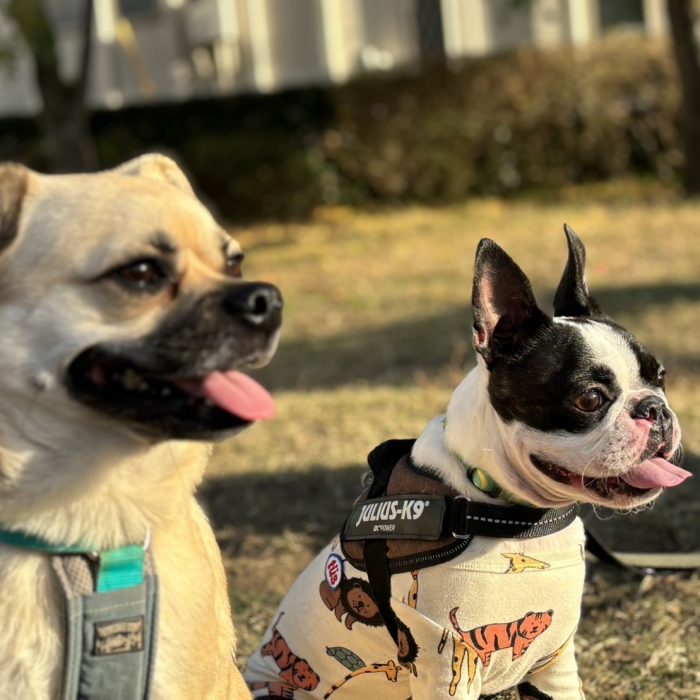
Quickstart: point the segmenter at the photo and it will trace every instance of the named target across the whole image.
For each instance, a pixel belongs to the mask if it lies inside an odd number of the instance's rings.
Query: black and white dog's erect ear
[[[563,275],[556,292],[554,302],[554,316],[582,317],[600,315],[600,310],[594,299],[590,296],[585,279],[585,271],[586,253],[585,246],[575,232],[565,223],[564,230],[567,238],[568,250],[568,260]]]
[[[19,221],[23,203],[28,187],[30,173],[29,169],[19,164],[6,162],[8,163],[0,163],[0,254],[11,245],[18,233]]]
[[[525,340],[551,319],[537,306],[529,280],[515,262],[491,239],[481,239],[476,254],[472,301],[474,316],[474,342],[476,350],[484,359],[490,369],[500,357],[513,355]]]

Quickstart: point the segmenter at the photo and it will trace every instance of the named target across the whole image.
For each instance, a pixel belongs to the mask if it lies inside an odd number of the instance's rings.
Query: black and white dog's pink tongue
[[[203,395],[220,408],[247,421],[263,420],[273,418],[275,414],[275,404],[269,393],[258,383],[246,375],[236,371],[214,372],[202,380]]]
[[[645,461],[636,467],[631,471],[621,476],[622,480],[634,487],[642,489],[659,488],[669,488],[679,485],[693,474],[667,461],[660,457],[655,457]]]

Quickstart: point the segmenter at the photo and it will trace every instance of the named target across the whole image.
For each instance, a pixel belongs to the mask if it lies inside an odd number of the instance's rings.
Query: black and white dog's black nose
[[[230,314],[237,317],[253,326],[265,329],[279,325],[281,318],[281,311],[283,304],[281,293],[275,286],[267,283],[236,283],[229,288],[223,298],[223,304],[226,311]]]
[[[643,398],[633,409],[631,416],[635,418],[648,420],[653,423],[666,419],[670,420],[671,416],[664,402],[660,397],[652,395]]]
[[[652,395],[644,398],[635,406],[631,414],[631,418],[648,420],[652,425],[649,437],[651,441],[669,449],[673,439],[673,418],[671,413],[662,398]]]

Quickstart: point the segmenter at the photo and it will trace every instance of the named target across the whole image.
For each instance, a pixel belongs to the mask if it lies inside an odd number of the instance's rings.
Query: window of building
[[[127,17],[134,17],[147,14],[154,14],[159,8],[159,0],[118,0],[119,8],[122,14]]]
[[[643,0],[598,0],[598,7],[600,26],[603,32],[615,29],[628,27],[635,28],[641,28],[644,24],[644,17]]]

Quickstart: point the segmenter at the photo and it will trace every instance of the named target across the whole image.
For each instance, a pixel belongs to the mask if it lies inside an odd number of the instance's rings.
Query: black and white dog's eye
[[[590,389],[576,397],[575,404],[578,409],[584,412],[593,412],[599,409],[604,405],[606,398],[600,390],[596,389]]]
[[[241,253],[237,253],[228,257],[226,261],[226,275],[237,278],[242,278],[242,264],[245,256]]]
[[[658,375],[657,375],[659,386],[663,389],[665,389],[665,385],[666,371],[663,367],[660,367],[658,371]]]
[[[144,259],[133,262],[114,270],[111,276],[120,282],[128,286],[138,290],[149,291],[158,291],[168,280],[168,276],[158,261],[149,259]]]

